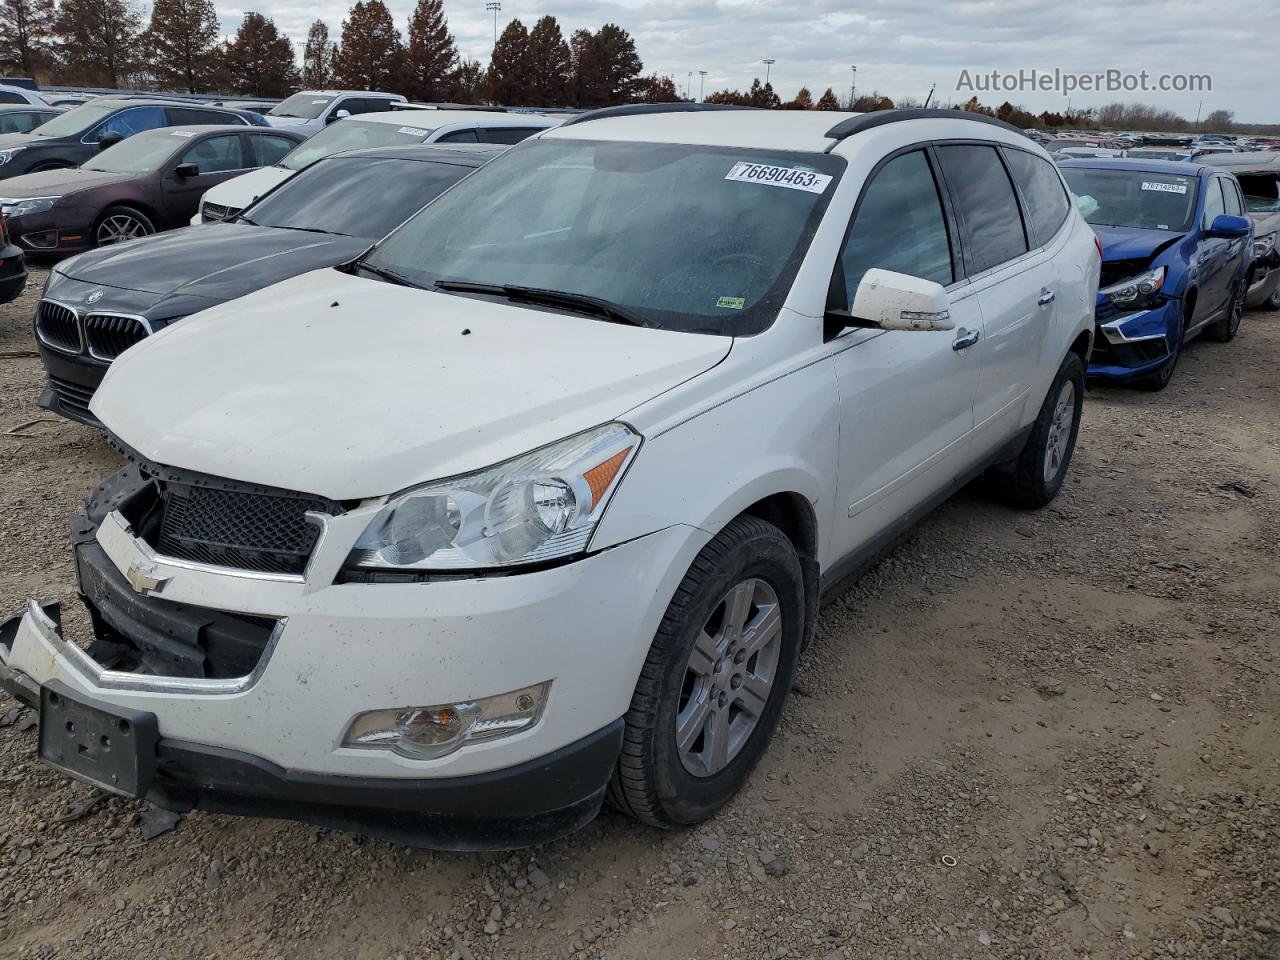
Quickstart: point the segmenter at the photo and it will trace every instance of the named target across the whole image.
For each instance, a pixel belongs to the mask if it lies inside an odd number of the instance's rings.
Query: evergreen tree
[[[681,98],[672,79],[667,76],[652,75],[638,79],[633,86],[632,93],[632,101],[640,103],[660,103],[679,102]]]
[[[0,0],[0,68],[27,77],[34,77],[52,64],[54,46],[53,37],[57,17],[54,0]]]
[[[467,59],[461,61],[450,76],[449,97],[455,102],[469,104],[478,104],[487,100],[487,80],[485,68],[477,59]]]
[[[815,109],[825,111],[836,111],[840,110],[840,103],[835,93],[831,88],[827,88],[816,104]]]
[[[814,102],[811,93],[807,87],[801,87],[793,100],[783,104],[783,109],[794,110],[809,110],[814,109]]]
[[[389,90],[398,85],[403,53],[403,44],[388,9],[382,0],[357,0],[343,24],[340,44],[334,56],[334,83],[353,89],[372,90]]]
[[[774,109],[781,106],[780,100],[769,83],[762,84],[756,77],[747,95],[747,104],[753,107],[761,108]]]
[[[149,67],[157,83],[164,88],[181,88],[192,94],[215,86],[219,67],[218,54],[219,25],[212,0],[155,0],[146,37],[150,56]]]
[[[539,106],[563,106],[569,104],[572,79],[571,51],[554,16],[543,16],[529,33],[529,55],[530,89],[526,102]]]
[[[445,99],[450,94],[451,76],[457,64],[458,57],[454,40],[447,27],[442,0],[419,0],[409,23],[403,82],[405,94],[411,99],[423,101],[437,101]]]
[[[141,15],[128,0],[61,0],[55,25],[58,55],[55,77],[64,83],[93,86],[120,87],[135,77],[140,65]]]
[[[643,69],[643,65],[636,51],[634,41],[627,32],[615,24],[609,23],[593,34],[585,30],[577,30],[570,40],[573,74],[573,85],[577,106],[585,108],[607,106],[625,102],[631,98],[633,88]]]
[[[233,40],[227,44],[224,53],[224,65],[230,88],[237,93],[268,97],[286,97],[297,87],[299,78],[290,41],[279,32],[272,20],[256,12],[247,12]]]
[[[302,77],[302,86],[312,89],[322,89],[328,87],[332,81],[334,46],[330,41],[327,25],[322,20],[316,20],[311,24],[308,34],[303,56]]]
[[[489,97],[498,105],[510,105],[524,102],[530,94],[529,34],[519,18],[510,22],[499,37],[492,53],[488,74]]]

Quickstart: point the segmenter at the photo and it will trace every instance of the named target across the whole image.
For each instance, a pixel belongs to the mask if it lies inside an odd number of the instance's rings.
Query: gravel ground
[[[1049,510],[1014,514],[971,489],[953,500],[866,578],[828,604],[772,749],[740,798],[699,830],[657,833],[607,812],[573,839],[508,855],[441,855],[294,824],[194,814],[144,841],[141,803],[103,797],[36,764],[33,717],[0,698],[0,956],[30,958],[438,958],[795,958],[811,960],[899,957],[1223,957],[1280,960],[1280,570],[1280,316],[1251,313],[1234,344],[1193,344],[1167,392],[1091,391],[1068,488]],[[16,611],[26,595],[76,603],[65,518],[118,458],[91,429],[45,421],[0,438],[0,611]],[[29,356],[32,295],[0,309],[0,431],[36,417],[42,368]]]

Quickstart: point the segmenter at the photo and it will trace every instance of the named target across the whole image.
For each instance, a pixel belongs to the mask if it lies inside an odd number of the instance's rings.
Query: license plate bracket
[[[41,761],[69,776],[118,795],[142,797],[148,792],[155,773],[158,725],[154,714],[95,702],[72,691],[58,680],[41,688],[38,756]]]

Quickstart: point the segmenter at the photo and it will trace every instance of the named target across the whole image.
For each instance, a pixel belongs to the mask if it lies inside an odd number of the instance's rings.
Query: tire
[[[611,806],[645,823],[665,829],[694,824],[708,818],[736,794],[766,748],[777,725],[802,644],[805,610],[802,568],[794,546],[778,528],[758,517],[738,516],[698,554],[676,592],[657,631],[626,715],[622,750],[606,795]],[[733,631],[734,619],[755,630]],[[677,731],[686,732],[683,750],[677,743]],[[762,689],[760,680],[771,673],[771,681]],[[716,743],[727,744],[723,754],[716,753]],[[745,653],[755,636],[756,652]]]
[[[124,206],[112,206],[105,210],[94,227],[94,244],[99,247],[127,241],[156,233],[155,226],[147,216],[135,208]]]
[[[1058,494],[1069,468],[1079,429],[1085,386],[1085,367],[1079,355],[1073,352],[1065,357],[1043,402],[1030,434],[1010,473],[1001,478],[1005,487],[1005,497],[1012,505],[1026,509],[1038,509],[1052,501]]]
[[[1260,304],[1259,309],[1266,311],[1280,311],[1280,287],[1277,287],[1268,298]]]
[[[1186,328],[1186,319],[1185,315],[1180,319],[1172,352],[1168,361],[1155,372],[1137,381],[1136,385],[1145,390],[1153,392],[1163,390],[1171,382],[1182,351]]]
[[[1245,302],[1247,291],[1244,282],[1240,280],[1233,289],[1228,307],[1223,317],[1207,330],[1208,338],[1216,342],[1223,343],[1229,342],[1234,339],[1239,329],[1245,309]]]

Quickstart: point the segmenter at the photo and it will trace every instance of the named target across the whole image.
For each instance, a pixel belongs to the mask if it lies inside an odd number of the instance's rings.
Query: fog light
[[[491,697],[445,705],[385,709],[360,713],[351,723],[343,740],[344,747],[389,750],[412,759],[433,759],[450,754],[468,743],[501,738],[532,727],[539,721],[551,682],[546,682]]]

